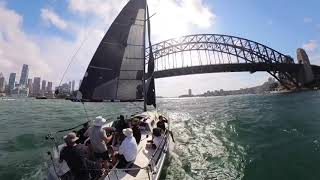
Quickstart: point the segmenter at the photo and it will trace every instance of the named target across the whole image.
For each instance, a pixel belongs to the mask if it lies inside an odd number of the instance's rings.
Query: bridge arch
[[[167,40],[156,44],[152,45],[152,50],[155,61],[155,77],[157,78],[181,75],[218,72],[240,72],[247,71],[251,72],[262,71],[266,71],[284,85],[286,80],[297,85],[297,83],[291,74],[298,71],[301,65],[294,64],[294,60],[290,57],[265,45],[254,41],[239,37],[219,34],[195,34]],[[191,59],[191,64],[177,63],[179,58],[183,62],[186,52],[193,52],[191,51],[200,52],[211,59],[210,54],[219,57],[219,62],[212,63],[211,60],[204,64],[201,62],[194,65]],[[228,60],[221,63],[220,58],[227,58]],[[146,56],[147,60],[149,56],[149,51],[147,48]],[[181,55],[178,59],[174,57],[177,53]]]

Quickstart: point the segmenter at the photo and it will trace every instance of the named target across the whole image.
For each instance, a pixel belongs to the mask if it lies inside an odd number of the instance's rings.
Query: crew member
[[[114,157],[113,162],[116,162],[117,159],[119,163],[118,162],[117,168],[124,168],[126,167],[128,163],[132,163],[136,158],[138,151],[137,144],[135,139],[133,136],[133,132],[131,128],[125,128],[127,129],[123,129],[123,133],[126,137],[125,138],[122,142],[117,153],[115,153]]]
[[[168,120],[164,117],[161,115],[159,117],[159,121],[157,123],[157,127],[162,129],[163,133],[165,131],[166,127],[165,123],[168,123]]]
[[[63,148],[60,154],[60,162],[61,164],[64,159],[66,161],[75,179],[80,180],[89,180],[90,178],[89,174],[88,165],[90,168],[88,157],[88,153],[86,145],[78,144],[75,142],[79,139],[74,132],[72,132],[65,136],[64,135],[64,140],[67,146]],[[94,161],[90,163],[94,164]],[[90,166],[93,167],[93,165]]]
[[[106,160],[110,160],[108,153],[107,145],[106,144],[110,142],[112,139],[112,135],[108,137],[106,134],[106,132],[103,128],[102,126],[106,123],[106,119],[100,116],[97,116],[93,124],[94,126],[89,128],[85,134],[85,136],[89,135],[92,150],[95,158],[99,159],[101,158],[106,161]]]

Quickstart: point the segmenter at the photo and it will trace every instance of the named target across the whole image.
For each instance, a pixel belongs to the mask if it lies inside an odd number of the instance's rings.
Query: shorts
[[[98,153],[94,152],[94,157],[98,159],[101,158],[104,160],[110,160],[109,156],[108,151],[106,151],[102,153]]]

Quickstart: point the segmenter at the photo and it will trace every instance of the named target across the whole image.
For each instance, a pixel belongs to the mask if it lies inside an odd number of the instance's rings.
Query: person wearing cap
[[[61,150],[60,155],[60,161],[61,163],[64,159],[65,160],[73,175],[77,180],[88,180],[90,179],[89,172],[87,169],[89,161],[87,160],[88,156],[88,152],[86,146],[85,146],[81,144],[77,144],[76,141],[79,139],[74,132],[72,132],[65,136],[64,135],[64,140],[66,144],[66,146]]]
[[[113,162],[117,162],[115,161],[118,160],[118,163],[117,168],[124,168],[126,167],[128,163],[132,163],[136,158],[138,151],[137,144],[135,139],[133,136],[133,132],[131,128],[125,128],[127,129],[123,129],[123,133],[126,137],[125,138],[122,142],[119,148],[119,151],[114,156]]]
[[[95,158],[99,159],[101,158],[104,160],[108,160],[110,159],[108,153],[107,145],[106,144],[110,142],[112,140],[112,136],[107,136],[105,131],[102,126],[106,123],[106,119],[100,116],[98,116],[94,121],[93,125],[95,126],[89,128],[85,134],[85,136],[89,135],[92,150],[94,154]]]

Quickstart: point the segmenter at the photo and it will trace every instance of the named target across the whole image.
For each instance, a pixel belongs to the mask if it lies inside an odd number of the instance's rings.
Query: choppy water
[[[320,126],[320,91],[295,94],[254,96],[256,95],[184,99],[159,99],[159,110],[167,112],[172,120],[172,126],[176,141],[162,175],[162,179],[243,179],[248,180],[293,179],[320,179]],[[43,168],[47,159],[46,153],[51,146],[44,138],[47,133],[76,125],[84,121],[85,113],[81,104],[60,100],[42,100],[22,99],[10,101],[0,100],[0,180],[45,179]],[[113,104],[89,103],[85,105],[90,117],[101,115],[111,119],[122,113],[133,113],[141,110],[134,104]]]

